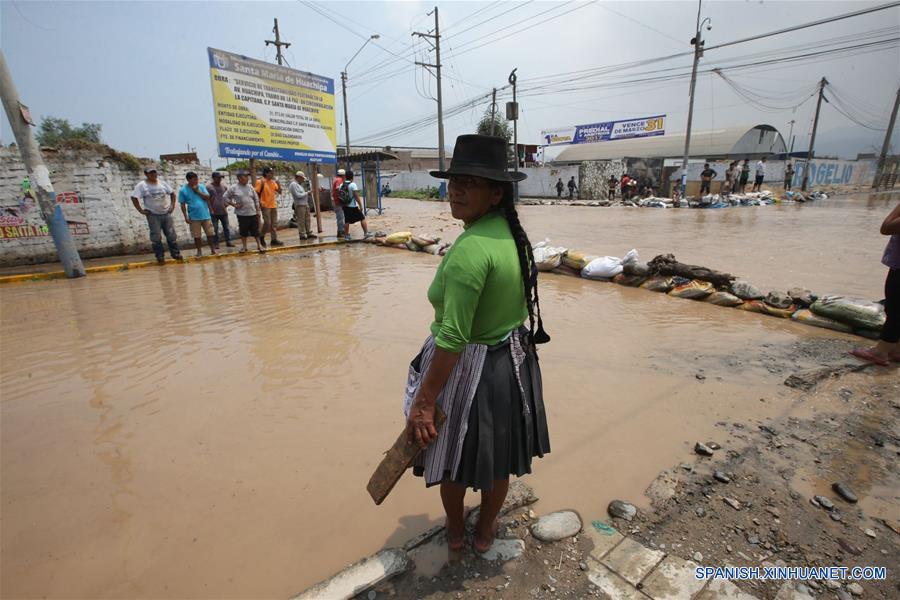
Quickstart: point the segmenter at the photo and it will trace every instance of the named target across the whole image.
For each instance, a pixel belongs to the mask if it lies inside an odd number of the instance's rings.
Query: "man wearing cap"
[[[222,174],[217,171],[212,173],[212,181],[205,186],[210,197],[210,209],[216,245],[220,244],[219,231],[219,225],[221,224],[223,230],[223,234],[227,247],[235,247],[231,241],[228,218],[227,206],[224,195],[228,188],[222,182]]]
[[[342,168],[337,170],[337,175],[332,184],[331,192],[336,220],[337,230],[336,236],[339,240],[345,236],[345,218],[342,206],[340,200],[340,190],[343,184],[346,173],[345,169]]]
[[[282,191],[280,185],[274,178],[274,170],[270,167],[263,168],[263,178],[256,181],[254,188],[258,195],[262,213],[263,221],[263,226],[261,238],[265,245],[265,233],[270,233],[271,244],[273,247],[278,246],[283,246],[283,243],[277,239],[277,222],[278,216],[277,201],[277,197]]]
[[[216,244],[214,236],[209,207],[210,197],[204,185],[199,183],[199,178],[197,174],[189,171],[186,175],[187,183],[179,189],[178,199],[186,222],[189,226],[195,244],[197,257],[202,256],[202,242],[201,233],[205,232],[209,246],[213,255],[217,254]]]
[[[166,183],[158,179],[157,169],[149,167],[144,170],[145,179],[136,185],[131,195],[131,199],[135,209],[147,218],[152,247],[158,263],[165,263],[164,250],[161,239],[164,232],[170,253],[173,259],[178,260],[182,258],[178,244],[171,216],[175,206],[175,195],[173,189]]]
[[[295,180],[290,184],[288,189],[293,199],[293,207],[296,221],[298,228],[300,240],[313,239],[317,237],[312,231],[310,227],[310,214],[308,202],[308,193],[304,187],[306,176],[302,171],[295,172]]]

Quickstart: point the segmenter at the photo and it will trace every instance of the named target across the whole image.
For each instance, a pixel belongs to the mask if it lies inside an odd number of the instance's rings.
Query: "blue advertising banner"
[[[553,145],[591,143],[639,137],[646,137],[664,135],[665,131],[665,115],[658,115],[650,117],[597,123],[560,128],[541,131],[546,145]]]

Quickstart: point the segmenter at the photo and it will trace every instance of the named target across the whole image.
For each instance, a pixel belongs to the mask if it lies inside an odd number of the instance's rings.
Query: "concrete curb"
[[[0,284],[40,281],[66,278],[65,271],[51,271],[9,275],[0,275]],[[164,266],[154,261],[127,261],[120,263],[89,267],[84,268],[87,274],[97,273],[116,272],[149,267]],[[324,242],[308,245],[288,245],[281,247],[270,248],[265,254],[278,254],[296,251],[315,250],[357,243],[364,241],[360,239],[348,242],[340,240]],[[185,257],[180,261],[172,259],[167,259],[164,265],[177,264],[184,264],[207,261],[243,258],[260,255],[256,252],[241,253],[233,252],[228,254],[210,255],[205,255],[201,257]]]

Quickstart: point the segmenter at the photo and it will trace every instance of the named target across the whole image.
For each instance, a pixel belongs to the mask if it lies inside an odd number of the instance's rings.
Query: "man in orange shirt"
[[[281,192],[281,187],[274,178],[274,173],[272,167],[267,167],[263,169],[263,178],[257,181],[254,188],[259,198],[261,211],[264,223],[260,238],[265,248],[265,234],[270,231],[271,246],[275,247],[284,245],[285,244],[277,239],[277,221],[278,217],[277,202],[277,197]]]
[[[331,192],[336,220],[337,230],[336,236],[339,240],[345,236],[345,221],[343,207],[341,204],[339,191],[343,183],[346,174],[345,169],[342,168],[337,170],[337,175],[332,184]]]

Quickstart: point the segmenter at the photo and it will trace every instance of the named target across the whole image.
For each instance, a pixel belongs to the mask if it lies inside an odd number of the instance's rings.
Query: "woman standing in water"
[[[481,491],[481,507],[472,546],[480,553],[489,550],[498,532],[497,516],[506,497],[510,476],[531,473],[531,460],[550,451],[540,372],[535,345],[550,341],[541,322],[537,277],[530,242],[520,223],[513,201],[513,182],[525,179],[525,174],[507,172],[507,144],[503,138],[478,135],[459,135],[448,171],[431,171],[432,176],[449,180],[449,198],[452,217],[463,221],[465,229],[441,262],[427,295],[436,312],[430,336],[410,366],[406,395],[407,433],[423,450],[414,463],[414,473],[425,478],[426,487],[440,484],[441,497],[447,518],[447,542],[452,551],[465,547],[464,498],[468,487]],[[435,407],[438,403],[448,418],[438,434],[434,425]]]
[[[889,269],[885,283],[885,300],[884,305],[886,316],[886,320],[879,340],[874,347],[867,349],[856,349],[851,351],[852,355],[881,366],[887,366],[890,361],[900,362],[900,203],[881,224],[880,234],[891,236],[884,253],[882,263]]]

